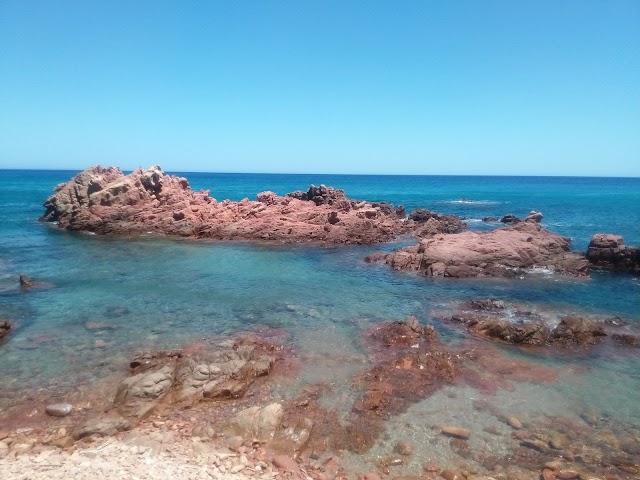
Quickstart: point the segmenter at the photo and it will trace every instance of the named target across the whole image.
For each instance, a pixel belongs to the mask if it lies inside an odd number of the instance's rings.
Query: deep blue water
[[[468,297],[493,296],[566,313],[618,315],[630,322],[640,322],[640,282],[635,276],[596,273],[590,281],[563,279],[544,274],[525,280],[432,280],[390,271],[385,266],[364,264],[362,257],[385,246],[327,248],[210,242],[155,238],[110,238],[64,232],[38,222],[43,202],[58,183],[68,180],[75,172],[0,170],[0,317],[12,318],[18,330],[0,348],[0,387],[11,392],[37,385],[63,388],[88,383],[122,369],[132,352],[144,348],[177,347],[188,341],[262,325],[288,329],[293,344],[313,356],[313,366],[301,374],[300,384],[328,379],[347,388],[353,366],[351,360],[362,355],[357,337],[364,327],[378,321],[414,314],[423,322],[435,322],[446,337],[453,335],[433,319],[438,311],[449,308],[451,303]],[[268,189],[280,194],[322,183],[346,190],[348,197],[406,205],[407,210],[420,207],[469,218],[472,228],[496,228],[478,221],[483,217],[513,213],[522,217],[532,210],[544,212],[544,227],[573,239],[574,249],[584,250],[594,232],[622,234],[628,244],[640,244],[640,178],[610,178],[287,175],[184,173],[194,189],[210,189],[214,198],[238,200]],[[640,364],[637,355],[577,361],[589,371],[549,387],[536,389],[536,398],[523,386],[523,396],[501,400],[532,412],[544,405],[550,414],[570,414],[580,404],[640,425]],[[52,287],[23,292],[17,287],[17,274],[25,273]],[[86,321],[107,322],[118,329],[97,334],[83,327]],[[0,399],[0,409],[10,405],[12,393]],[[95,348],[95,340],[104,340],[108,348]]]

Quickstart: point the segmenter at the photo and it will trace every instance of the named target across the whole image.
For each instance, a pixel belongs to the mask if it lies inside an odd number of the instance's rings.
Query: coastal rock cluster
[[[128,175],[123,174],[118,168],[95,166],[80,173],[67,183],[58,185],[44,204],[46,211],[41,220],[57,223],[60,228],[104,234],[137,234],[152,233],[190,237],[233,240],[264,240],[292,242],[348,243],[365,244],[388,241],[411,228],[401,219],[402,208],[394,209],[392,205],[348,199],[343,191],[323,186],[311,186],[307,192],[295,192],[282,197],[272,192],[261,192],[255,201],[244,200],[237,202],[226,200],[219,202],[210,196],[208,191],[192,191],[187,179],[165,174],[158,165],[145,170],[138,169]]]
[[[474,336],[502,343],[517,345],[541,347],[545,346],[558,350],[582,350],[609,343],[615,348],[621,346],[636,348],[640,347],[640,334],[618,317],[606,318],[587,318],[577,315],[562,316],[558,322],[550,318],[545,313],[515,305],[509,305],[499,300],[489,298],[467,301],[451,315],[441,315],[439,319],[454,326],[461,326]]]
[[[46,200],[43,221],[57,223],[60,228],[104,234],[158,234],[227,240],[258,240],[331,244],[369,244],[390,241],[405,233],[412,233],[421,242],[390,253],[376,253],[365,258],[367,262],[383,261],[396,270],[414,271],[431,277],[514,277],[541,270],[582,277],[588,276],[590,267],[636,272],[640,271],[640,248],[625,246],[621,236],[598,234],[593,237],[586,256],[571,252],[571,240],[541,228],[542,213],[533,211],[523,220],[510,213],[499,220],[507,226],[490,231],[466,231],[467,225],[460,216],[441,214],[424,209],[413,210],[407,217],[404,207],[382,202],[359,201],[348,198],[343,190],[321,185],[281,196],[269,191],[259,193],[255,201],[216,201],[207,190],[194,192],[185,178],[165,174],[158,165],[145,170],[138,169],[127,175],[115,167],[94,166],[80,173],[68,182],[57,186],[53,195]],[[30,279],[25,277],[24,287]]]
[[[365,258],[370,262],[383,261],[395,270],[414,271],[431,277],[512,277],[521,275],[532,269],[542,268],[561,273],[579,276],[587,276],[589,272],[589,263],[581,256],[571,252],[571,243],[569,239],[550,232],[539,225],[537,217],[531,217],[525,221],[487,232],[470,231],[446,235],[438,235],[422,240],[419,244],[410,246],[391,253],[377,253]]]

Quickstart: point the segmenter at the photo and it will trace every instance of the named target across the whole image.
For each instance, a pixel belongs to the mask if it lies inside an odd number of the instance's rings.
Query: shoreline
[[[186,409],[181,405],[161,407],[156,407],[157,412],[153,412],[136,426],[119,433],[106,434],[107,441],[102,435],[93,434],[79,441],[69,441],[70,436],[77,427],[78,419],[86,416],[91,417],[106,407],[112,411],[113,406],[109,407],[105,400],[113,395],[94,391],[94,397],[103,399],[103,405],[93,404],[84,414],[75,410],[71,417],[60,419],[47,417],[48,428],[39,419],[44,412],[32,416],[34,423],[41,423],[41,428],[32,429],[24,426],[2,433],[0,428],[0,442],[7,443],[7,435],[11,442],[7,448],[0,446],[9,456],[0,462],[10,468],[29,469],[36,476],[40,470],[39,464],[49,465],[46,460],[50,456],[57,461],[61,472],[79,472],[88,476],[93,472],[104,468],[104,460],[109,458],[95,451],[106,442],[109,449],[118,452],[125,452],[126,461],[123,467],[129,473],[137,471],[142,462],[135,459],[146,458],[155,455],[159,461],[169,457],[157,456],[158,451],[167,450],[166,441],[161,436],[168,432],[180,433],[180,446],[173,449],[177,464],[171,463],[171,467],[187,474],[192,471],[193,475],[186,478],[200,478],[203,473],[213,478],[236,478],[243,479],[245,474],[254,478],[283,478],[311,478],[319,480],[329,480],[335,478],[355,478],[364,476],[370,480],[376,475],[383,478],[395,471],[402,471],[404,463],[412,458],[413,450],[420,448],[418,444],[409,441],[408,454],[396,453],[405,447],[397,447],[404,444],[400,442],[388,453],[377,462],[364,464],[354,471],[351,463],[354,459],[353,454],[359,452],[359,447],[355,447],[355,452],[329,449],[323,455],[316,454],[312,443],[305,446],[297,453],[295,449],[282,454],[273,449],[273,438],[256,442],[252,440],[247,443],[232,436],[222,435],[228,420],[248,408],[264,408],[265,404],[273,401],[274,387],[278,390],[298,376],[301,368],[305,368],[308,363],[299,364],[302,352],[282,350],[285,341],[284,332],[266,332],[264,339],[254,333],[247,337],[259,342],[276,340],[274,352],[278,352],[285,364],[274,363],[275,374],[258,378],[254,386],[249,387],[248,393],[237,400],[221,400],[222,403],[212,402],[197,403]],[[412,402],[417,408],[425,402],[429,403],[429,398],[443,396],[459,406],[462,412],[468,407],[478,415],[488,415],[488,419],[494,418],[486,426],[490,431],[488,438],[508,438],[509,431],[515,449],[524,448],[523,452],[542,454],[542,459],[560,455],[563,459],[557,469],[585,468],[578,465],[585,460],[576,463],[574,458],[564,446],[557,449],[543,445],[535,434],[517,432],[536,431],[539,427],[548,432],[549,426],[545,426],[544,419],[530,419],[517,421],[526,424],[524,428],[510,418],[516,413],[508,407],[491,406],[492,395],[513,395],[509,391],[516,385],[526,385],[533,381],[532,387],[539,382],[543,384],[556,382],[561,378],[571,374],[571,368],[554,370],[539,364],[539,360],[516,360],[501,356],[499,346],[494,347],[489,341],[469,336],[460,346],[448,343],[443,344],[445,349],[461,352],[455,355],[463,354],[464,368],[463,383],[454,382],[439,393],[419,393],[415,389],[421,382],[402,380],[402,376],[397,378],[396,388],[403,389],[404,393],[392,398],[402,398],[406,395],[419,395]],[[414,320],[406,319],[399,322],[383,322],[364,331],[362,339],[368,350],[369,361],[362,366],[365,377],[358,373],[353,379],[356,385],[363,385],[369,370],[379,376],[387,367],[396,377],[401,371],[412,372],[411,361],[413,339],[422,338],[422,327]],[[326,433],[338,427],[341,421],[331,420],[326,424],[322,424],[322,417],[329,419],[338,417],[327,417],[322,402],[316,403],[329,391],[325,385],[319,384],[305,387],[301,392],[301,397],[283,397],[281,401],[286,412],[283,426],[276,432],[286,432],[288,427],[295,426],[296,411],[305,411],[304,415],[312,414],[313,426],[309,430],[314,443]],[[426,479],[434,479],[441,475],[446,479],[450,471],[467,472],[466,478],[501,478],[502,473],[496,477],[496,472],[504,472],[505,465],[499,461],[493,467],[483,466],[480,457],[473,456],[473,462],[480,462],[478,467],[472,467],[463,460],[470,444],[468,438],[470,434],[474,439],[478,434],[478,425],[474,425],[467,433],[461,433],[461,439],[454,435],[450,446],[458,459],[450,464],[451,460],[441,459],[436,465],[425,463],[421,476]],[[375,413],[371,418],[366,412],[374,404],[385,405],[385,391],[374,386],[371,394],[366,394],[361,401],[374,403],[356,404],[350,418],[359,422],[368,429],[373,428],[372,432],[379,432],[377,425],[379,421],[394,423],[396,415],[399,419],[404,415],[405,407],[390,415]],[[570,440],[564,440],[565,444],[575,446],[577,441],[586,442],[584,428],[591,428],[600,435],[609,435],[608,431],[612,426],[606,427],[598,420],[590,427],[579,418],[562,420],[566,426],[563,435],[568,436]],[[186,346],[181,350],[188,355],[206,355],[211,348],[229,348],[214,345],[230,345],[228,340],[212,340],[208,342]],[[273,460],[277,455],[284,455],[291,461],[297,460],[300,476],[287,474],[285,467],[274,465]],[[546,467],[543,461],[536,456],[535,464],[528,464],[529,460],[518,467],[521,475],[525,475],[533,465],[537,465],[540,470],[531,473],[532,477],[525,476],[520,478],[533,478]],[[464,404],[459,401],[467,402],[465,389],[470,387],[472,391],[483,392],[489,396],[484,401]],[[432,352],[432,333],[426,333],[425,340],[421,340],[427,352]],[[440,424],[440,428],[463,429],[467,426],[463,421],[461,426],[453,424],[449,426]],[[435,431],[436,441],[447,441],[447,436]],[[399,357],[390,357],[389,345],[398,345],[391,348],[398,351]],[[222,462],[228,472],[220,471],[220,453],[227,462]],[[365,439],[366,448],[363,453],[375,446]],[[235,472],[239,477],[226,477],[229,471]],[[500,372],[493,380],[488,380],[485,375],[493,375]],[[503,432],[500,426],[505,424],[511,429]],[[624,466],[622,472],[631,471],[632,466]],[[114,382],[109,380],[109,387],[113,393]],[[340,465],[343,457],[348,460],[346,465]],[[552,438],[554,433],[545,433],[547,439]],[[383,412],[378,406],[371,412]],[[606,478],[593,475],[585,478]],[[260,465],[261,470],[255,471],[255,465]],[[634,478],[619,475],[619,479]],[[374,392],[379,392],[384,396],[376,400],[379,394]],[[581,350],[577,350],[578,356],[573,358],[579,358]],[[620,426],[614,428],[638,428]],[[320,409],[314,414],[312,409]],[[508,473],[506,478],[513,478]],[[357,435],[353,439],[362,438]],[[288,462],[281,458],[282,463]],[[427,327],[424,332],[430,332]],[[215,411],[215,417],[210,415]],[[472,473],[469,468],[478,473]],[[17,460],[10,460],[17,456]],[[390,380],[394,377],[385,377]],[[541,351],[543,359],[545,354]]]

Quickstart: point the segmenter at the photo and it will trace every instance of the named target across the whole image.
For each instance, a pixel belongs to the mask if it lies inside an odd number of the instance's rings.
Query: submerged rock
[[[66,403],[59,404],[53,404],[46,407],[45,411],[48,415],[58,417],[64,417],[68,416],[71,412],[73,408],[72,404]]]
[[[19,277],[19,282],[21,287],[24,288],[28,288],[34,286],[34,283],[32,279],[28,275],[22,274]]]
[[[0,319],[0,341],[2,340],[9,335],[10,331],[11,331],[12,325],[10,321],[6,319]]]
[[[463,326],[465,330],[474,336],[509,344],[541,347],[545,346],[566,349],[593,347],[609,337],[617,344],[632,347],[640,347],[640,335],[619,318],[612,322],[610,318],[598,319],[590,319],[575,315],[562,317],[556,327],[552,329],[548,326],[556,322],[556,317],[540,313],[534,310],[522,310],[517,306],[509,305],[494,299],[478,299],[464,302],[452,315],[444,315],[439,318],[456,326]]]
[[[468,330],[475,335],[483,336],[498,339],[508,343],[518,344],[535,345],[539,346],[543,345],[548,341],[550,333],[549,329],[546,325],[536,322],[526,322],[515,324],[507,320],[492,318],[486,319],[471,319],[466,322]]]
[[[442,428],[441,433],[445,435],[465,440],[470,438],[471,432],[468,430],[463,428],[451,426],[447,426]]]
[[[569,345],[593,345],[597,343],[607,336],[606,330],[603,325],[596,324],[582,317],[571,316],[564,317],[555,329],[551,338],[551,342]]]

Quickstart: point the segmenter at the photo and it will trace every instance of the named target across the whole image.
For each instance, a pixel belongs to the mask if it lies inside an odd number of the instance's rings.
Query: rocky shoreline
[[[30,425],[0,432],[0,463],[7,472],[28,474],[33,478],[89,478],[93,475],[148,478],[254,478],[349,479],[409,478],[400,473],[424,447],[407,439],[395,443],[365,471],[355,471],[341,460],[345,454],[367,455],[385,436],[385,425],[433,396],[447,393],[454,400],[456,389],[470,388],[487,396],[472,403],[475,411],[506,427],[477,430],[465,424],[434,424],[440,448],[449,448],[454,461],[423,463],[419,479],[527,479],[632,479],[640,470],[640,435],[631,425],[608,425],[606,420],[584,414],[584,421],[557,418],[553,421],[519,419],[517,412],[502,409],[490,401],[492,395],[513,388],[513,382],[546,383],[559,381],[560,370],[507,356],[472,339],[457,346],[440,340],[434,326],[421,324],[414,316],[397,321],[384,322],[363,331],[361,341],[369,360],[367,368],[351,379],[356,398],[345,418],[322,401],[332,387],[323,383],[308,386],[295,397],[274,401],[273,392],[278,383],[298,374],[297,352],[286,346],[282,334],[243,334],[227,340],[192,345],[176,351],[138,353],[129,364],[129,372],[107,398],[90,409],[77,409],[71,404],[52,405],[32,415]],[[590,339],[604,336],[602,330],[588,330],[591,337],[582,337],[574,329],[557,327],[555,333],[560,345],[592,346]],[[506,307],[494,299],[477,299],[462,308],[487,318]],[[504,457],[477,447],[475,438],[509,447]],[[627,436],[625,442],[615,440],[623,430]],[[471,330],[473,336],[493,336]],[[468,327],[472,323],[451,319]]]

